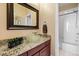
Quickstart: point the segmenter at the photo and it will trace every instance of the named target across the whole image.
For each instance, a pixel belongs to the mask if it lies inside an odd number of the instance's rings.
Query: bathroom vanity
[[[47,41],[33,48],[29,50],[24,52],[25,53],[23,53],[18,56],[50,56],[50,40],[47,40]]]
[[[10,45],[11,46],[11,48],[8,47],[8,43],[7,43],[8,41],[7,40],[4,40],[4,41],[0,41],[0,47],[2,47],[0,48],[0,54],[1,56],[50,56],[50,40],[51,40],[51,37],[49,36],[47,37],[40,36],[40,37],[39,36],[36,36],[34,37],[32,34],[31,39],[28,38],[28,40],[26,38],[23,38],[23,42],[21,42],[22,43],[16,46],[14,45],[13,47],[13,43],[12,43],[13,41],[9,41],[10,44],[12,44],[12,46]],[[17,41],[17,42],[20,42],[20,41]],[[15,42],[16,40],[14,40]],[[18,38],[21,39],[21,38]],[[16,39],[14,38],[14,39]],[[36,39],[34,40],[34,39]],[[33,37],[32,36],[33,36]],[[38,37],[39,37],[39,38]],[[18,39],[17,39],[18,40]]]

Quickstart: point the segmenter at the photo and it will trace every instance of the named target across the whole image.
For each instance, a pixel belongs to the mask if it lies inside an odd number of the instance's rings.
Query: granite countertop
[[[5,49],[5,47],[8,47],[6,45],[2,47],[4,47],[4,49],[0,49],[0,55],[5,56],[16,56],[21,54],[37,46],[51,39],[49,38],[51,37],[42,37],[40,38],[39,39],[39,40],[35,42],[28,42],[25,38],[23,42],[23,43],[11,49]]]

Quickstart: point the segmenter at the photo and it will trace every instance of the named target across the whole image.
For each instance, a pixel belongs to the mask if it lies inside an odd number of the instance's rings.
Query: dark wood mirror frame
[[[10,30],[21,30],[34,29],[39,29],[39,11],[33,7],[25,3],[17,3],[21,5],[22,5],[22,6],[30,9],[35,12],[36,12],[36,26],[21,26],[23,25],[19,26],[21,25],[17,26],[19,25],[14,25],[14,6],[13,8],[14,4],[12,3],[7,3],[7,29]]]

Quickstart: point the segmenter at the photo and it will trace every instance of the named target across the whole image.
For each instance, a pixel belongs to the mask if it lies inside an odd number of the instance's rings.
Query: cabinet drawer
[[[40,52],[37,52],[37,53],[32,56],[40,56]]]
[[[50,56],[50,46],[47,46],[40,51],[40,56]]]
[[[39,45],[38,47],[36,47],[28,51],[28,56],[31,56],[38,52],[41,48]]]
[[[44,43],[28,51],[28,56],[31,56],[38,52],[46,46],[50,44],[50,40],[48,41],[47,41]]]

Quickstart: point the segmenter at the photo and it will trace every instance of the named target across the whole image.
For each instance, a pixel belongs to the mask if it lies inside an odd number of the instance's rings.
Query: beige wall
[[[7,30],[7,24],[6,26],[7,22],[7,18],[5,17],[7,17],[6,12],[6,4],[0,4],[0,40],[7,39],[15,37],[23,36],[27,36],[29,33],[36,32],[36,31],[40,33],[42,33],[42,26],[44,22],[45,21],[46,21],[48,28],[48,34],[52,36],[52,40],[51,38],[52,42],[51,40],[52,44],[51,43],[52,47],[51,45],[52,49],[52,54],[54,54],[54,41],[55,27],[55,18],[56,8],[56,4],[51,3],[53,4],[49,3],[51,4],[47,3],[49,4],[42,3],[44,4],[40,3],[42,4],[29,4],[31,5],[37,9],[39,10],[39,29],[35,30]]]
[[[73,8],[77,7],[79,5],[76,3],[60,3],[59,6],[59,11],[67,10]]]
[[[49,4],[43,4],[45,3],[42,4],[41,2],[40,7],[40,29],[41,27],[40,31],[42,34],[42,26],[44,22],[45,21],[46,21],[48,28],[48,34],[51,35],[52,38],[51,43],[52,41],[51,46],[52,47],[51,50],[53,51],[51,51],[53,55],[54,53],[54,46],[55,40],[54,42],[55,29],[55,18],[56,8],[56,4],[52,3],[54,4],[50,3],[51,4],[47,3]]]

